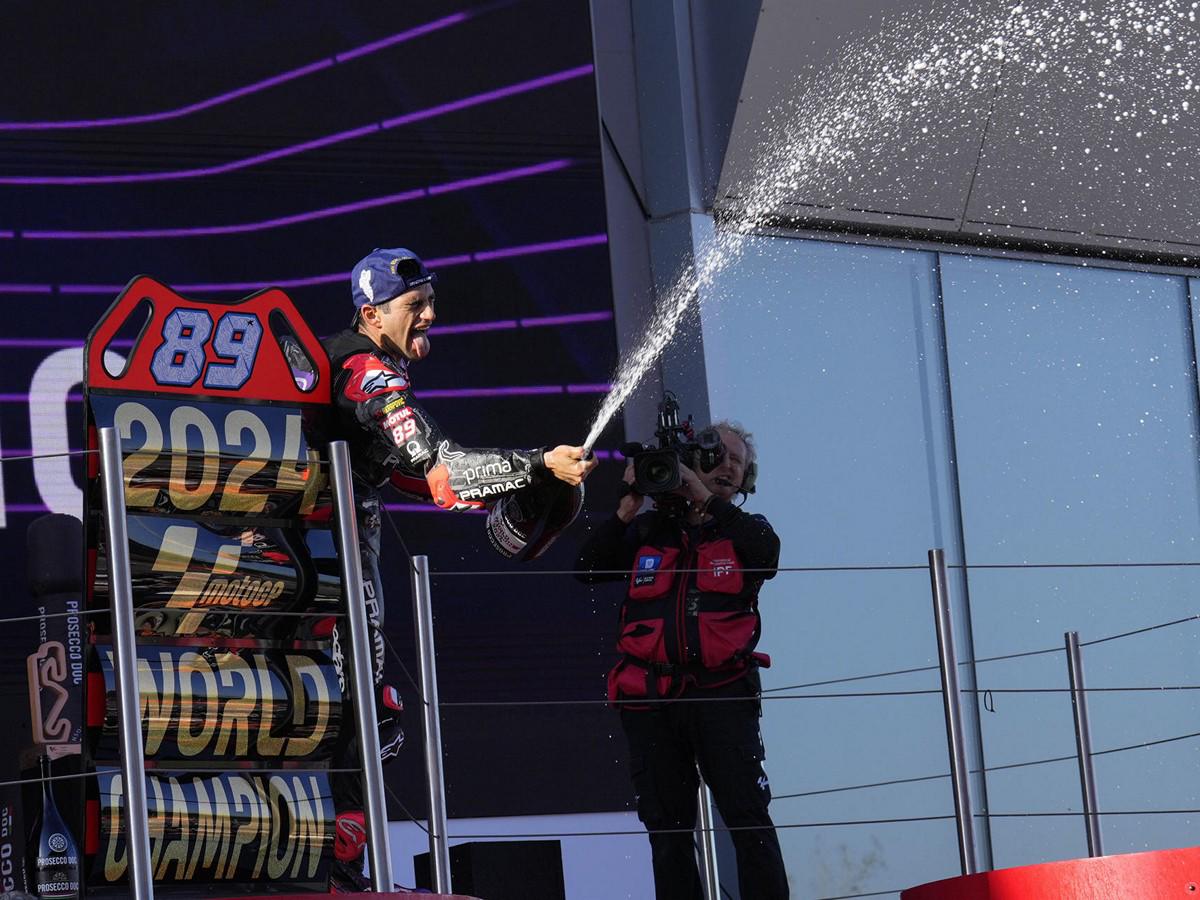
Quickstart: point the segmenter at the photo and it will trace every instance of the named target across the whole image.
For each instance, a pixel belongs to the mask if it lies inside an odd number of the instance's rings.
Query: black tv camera
[[[725,449],[719,430],[710,427],[695,433],[691,415],[682,424],[679,420],[680,405],[671,392],[665,392],[663,401],[658,406],[657,428],[655,434],[659,446],[632,442],[624,444],[621,449],[622,454],[633,462],[634,472],[633,492],[651,496],[661,496],[675,491],[682,483],[679,462],[707,473],[711,471],[724,459]]]

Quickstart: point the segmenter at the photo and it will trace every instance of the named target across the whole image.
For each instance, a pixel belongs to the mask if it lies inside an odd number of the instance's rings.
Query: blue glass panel
[[[986,258],[943,256],[942,272],[965,530],[971,563],[1168,561],[1196,558],[1200,542],[1194,382],[1184,279],[1169,276]]]
[[[1072,713],[1063,644],[1065,630],[1080,632],[1089,702],[1100,810],[1116,812],[1197,807],[1196,739],[1125,749],[1196,732],[1195,691],[1107,691],[1111,688],[1179,686],[1196,683],[1195,623],[1170,625],[1140,634],[1124,634],[1194,615],[1200,570],[1188,566],[1148,567],[1144,563],[1197,560],[1200,529],[1193,350],[1185,279],[1170,276],[998,259],[942,256],[942,280],[974,640],[979,657],[1042,649],[1054,652],[978,665],[979,688],[993,690],[995,712],[981,716],[991,812],[1073,814],[997,818],[991,823],[997,867],[1086,855]],[[1110,853],[1195,843],[1186,816],[1108,816],[1103,823],[1104,850]],[[1015,768],[998,767],[1068,756],[1068,760]]]
[[[702,328],[712,416],[739,420],[756,435],[761,467],[758,490],[746,508],[766,515],[781,536],[783,567],[915,566],[856,572],[782,572],[765,586],[760,600],[765,624],[761,648],[773,655],[773,667],[763,672],[766,695],[763,722],[775,822],[782,825],[954,815],[948,776],[887,787],[813,794],[816,790],[949,773],[926,556],[930,547],[945,547],[952,561],[958,558],[934,261],[928,253],[791,239],[753,238],[702,299]],[[795,897],[830,896],[892,889],[959,874],[953,818],[918,823],[784,828],[780,832]],[[815,682],[912,667],[932,667],[905,675],[802,688]],[[800,699],[794,694],[929,691],[917,695]]]

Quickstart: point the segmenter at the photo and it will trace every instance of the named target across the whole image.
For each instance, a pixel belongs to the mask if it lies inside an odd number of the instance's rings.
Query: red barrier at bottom
[[[901,893],[901,900],[1175,900],[1200,899],[1200,847],[1192,847],[1055,862],[1005,869],[942,880],[915,887]]]

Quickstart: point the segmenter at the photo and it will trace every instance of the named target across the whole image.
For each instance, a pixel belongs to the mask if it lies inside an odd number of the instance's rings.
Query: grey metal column
[[[958,663],[954,636],[953,621],[943,549],[931,549],[928,554],[937,636],[952,783],[958,832],[961,870],[964,875],[977,872],[975,849],[973,809],[970,796],[958,678]]]
[[[433,888],[439,893],[451,893],[451,881],[444,780],[442,765],[442,745],[436,667],[432,606],[428,559],[424,554],[412,557],[412,576],[415,634],[420,665],[419,672],[425,744],[424,749],[427,780],[428,830]]]
[[[137,671],[137,659],[126,514],[124,472],[118,435],[113,427],[104,427],[99,430],[104,510],[108,556],[108,572],[114,645],[114,666],[119,705],[119,740],[123,786],[126,839],[129,857],[129,873],[135,900],[153,900],[153,891],[144,756],[144,740],[141,729],[140,690]]]
[[[346,441],[334,441],[329,444],[330,471],[336,517],[338,551],[341,562],[351,649],[350,660],[351,687],[362,767],[370,873],[373,890],[377,892],[392,892],[393,886],[390,846],[373,679],[372,645],[363,590],[363,576],[348,448]]]
[[[1100,822],[1090,737],[1090,728],[1078,632],[1071,631],[1064,634],[1074,720],[1083,807],[1089,857],[1103,856]]]
[[[705,900],[720,900],[720,890],[714,824],[711,803],[711,793],[704,781],[700,780],[698,790],[698,825],[700,832],[699,857],[701,878],[704,890]]]

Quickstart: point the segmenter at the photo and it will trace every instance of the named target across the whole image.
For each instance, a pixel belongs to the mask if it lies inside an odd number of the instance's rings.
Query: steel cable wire
[[[67,456],[80,456],[100,453],[98,449],[80,449],[52,453],[32,454],[13,456],[0,456],[0,463],[12,461],[26,461],[40,459],[56,458]]]
[[[421,820],[417,819],[400,799],[392,787],[385,781],[384,785],[389,795],[393,800],[408,817],[409,821],[417,827],[423,832],[428,835],[429,831],[427,827],[422,824]]]
[[[761,830],[777,830],[898,824],[955,820],[955,814],[789,823],[777,823],[772,826],[750,825],[746,826],[715,826],[709,829],[687,828],[653,829],[657,834],[691,834],[697,831],[724,833]],[[574,832],[485,833],[455,834],[447,835],[450,840],[513,838],[527,839],[563,837],[641,836],[647,833],[644,828]],[[975,813],[974,818],[1082,817],[1089,814],[1082,811],[1027,811],[1029,812]],[[1200,814],[1200,809],[1126,810],[1097,811],[1096,816],[1189,815]]]
[[[1200,685],[1149,685],[1143,686],[1089,687],[1075,689],[1068,687],[1034,688],[960,688],[960,694],[1014,693],[1072,693],[1078,690],[1087,693],[1126,693],[1199,691]],[[762,700],[797,700],[852,699],[882,697],[900,697],[942,695],[942,688],[925,689],[804,694],[778,694],[762,695]],[[607,698],[585,698],[581,699],[545,700],[444,701],[439,705],[443,707],[558,706],[611,704]],[[681,696],[668,698],[643,698],[629,702],[637,706],[651,706],[660,704],[746,702],[748,697]]]
[[[913,783],[950,778],[949,772],[942,774],[895,779],[877,782],[785,794],[773,794],[772,800],[792,799],[902,784]],[[1200,737],[1200,732],[1191,733],[1091,752],[1093,757],[1141,749]],[[969,773],[973,775],[989,772],[994,772],[1054,763],[1077,760],[1077,754],[1068,755],[985,767],[981,769],[971,769]]]
[[[764,689],[763,693],[786,690],[792,690],[892,676],[927,671],[935,671],[939,669],[938,665],[922,666],[813,682]],[[1194,615],[1082,642],[1080,646],[1090,646],[1145,633],[1164,628],[1200,620],[1200,615]],[[1024,651],[969,660],[960,661],[959,665],[979,664],[998,661],[1064,652],[1064,647],[1053,647],[1040,650]]]
[[[416,693],[418,701],[423,705],[428,705],[420,686],[416,680],[412,675],[392,643],[385,631],[381,627],[380,632],[383,636],[385,644],[394,659],[401,669]]]

